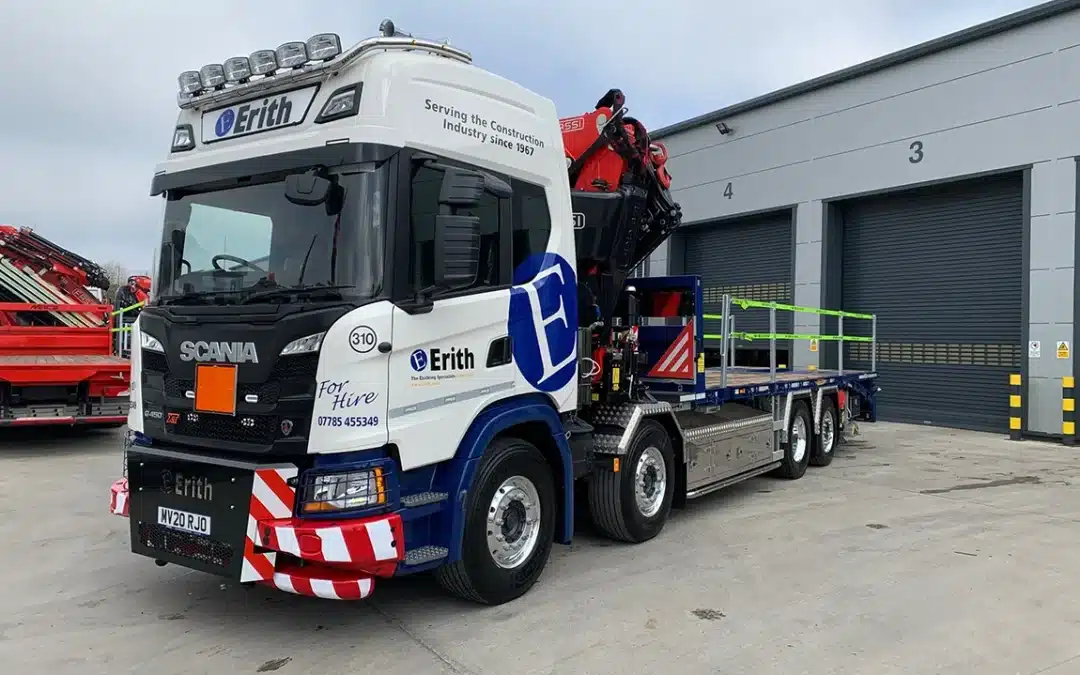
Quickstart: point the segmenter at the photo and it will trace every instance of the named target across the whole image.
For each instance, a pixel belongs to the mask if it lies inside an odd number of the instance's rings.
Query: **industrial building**
[[[701,274],[707,310],[726,292],[751,299],[877,313],[877,369],[880,374],[879,419],[999,432],[1010,429],[1010,374],[1022,374],[1022,422],[1026,435],[1060,435],[1062,428],[1062,377],[1075,375],[1076,324],[1077,186],[1080,149],[1080,0],[1056,0],[840,71],[661,129],[653,135],[666,144],[686,226],[649,260],[645,274]],[[780,345],[780,361],[796,367],[837,367],[836,342],[798,340]],[[812,314],[779,313],[778,333],[836,334],[837,321]],[[768,365],[768,342],[738,343],[737,364]],[[736,330],[768,331],[767,311],[736,312]],[[869,345],[851,342],[844,349],[845,368],[869,368]],[[870,335],[869,322],[845,321],[847,335]]]

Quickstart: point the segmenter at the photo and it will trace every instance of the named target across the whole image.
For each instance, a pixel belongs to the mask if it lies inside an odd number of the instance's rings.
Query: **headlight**
[[[204,89],[199,71],[184,71],[178,78],[180,93],[189,95],[198,93]]]
[[[316,475],[306,487],[301,506],[302,513],[321,513],[370,507],[386,504],[387,498],[385,481],[382,468],[367,469],[340,473]]]
[[[220,64],[207,64],[202,67],[199,72],[202,86],[207,89],[211,89],[216,88],[225,84],[225,75],[223,66]]]
[[[307,46],[305,42],[294,41],[285,43],[281,45],[275,50],[277,63],[282,68],[292,68],[299,67],[307,63],[309,59],[307,52]]]
[[[329,60],[342,53],[340,38],[337,34],[330,33],[316,34],[306,41],[306,49],[308,56],[311,60]]]
[[[251,65],[249,58],[245,56],[240,56],[228,59],[223,63],[224,75],[227,82],[236,83],[245,81],[250,78],[252,74]]]
[[[280,356],[296,355],[301,354],[319,352],[326,331],[295,340],[287,344],[280,353]]]
[[[156,338],[144,332],[140,332],[140,341],[142,349],[164,353],[164,348],[160,341]]]
[[[274,50],[258,50],[249,55],[249,59],[252,75],[268,75],[274,73],[278,68],[276,53]]]

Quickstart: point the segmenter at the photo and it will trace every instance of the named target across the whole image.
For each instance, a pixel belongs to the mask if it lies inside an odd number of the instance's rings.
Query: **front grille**
[[[261,383],[237,383],[238,397],[241,401],[245,401],[247,396],[252,395],[257,397],[257,403],[264,404],[272,404],[278,401],[281,391],[281,384],[276,381]],[[188,391],[194,391],[194,380],[178,379],[166,375],[164,382],[165,391],[167,396],[173,398],[185,398]]]
[[[271,380],[294,378],[316,378],[319,354],[315,353],[290,356],[279,358],[270,377]]]
[[[234,555],[234,550],[232,546],[209,537],[176,531],[157,524],[139,523],[138,528],[140,542],[147,547],[178,556],[223,568],[228,568]]]
[[[278,417],[269,415],[243,415],[231,416],[206,413],[190,413],[180,413],[176,424],[171,429],[172,433],[200,438],[266,445],[272,444],[275,440],[279,426]]]

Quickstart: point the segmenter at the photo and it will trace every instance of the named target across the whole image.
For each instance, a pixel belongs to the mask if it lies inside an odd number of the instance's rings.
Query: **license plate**
[[[209,535],[211,531],[211,521],[210,517],[169,508],[158,506],[158,523],[164,526],[189,533],[203,535]]]

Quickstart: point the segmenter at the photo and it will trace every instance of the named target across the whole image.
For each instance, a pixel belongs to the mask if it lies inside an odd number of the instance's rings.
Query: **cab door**
[[[462,197],[477,170],[458,163],[428,160],[410,167],[409,241],[395,258],[401,265],[401,293],[396,293],[393,314],[393,346],[390,356],[389,442],[397,445],[403,470],[452,458],[471,423],[486,406],[511,394],[516,378],[508,334],[508,314],[511,280],[511,191],[509,183],[487,172],[490,179],[472,204]],[[461,251],[479,248],[474,275],[462,258]]]

